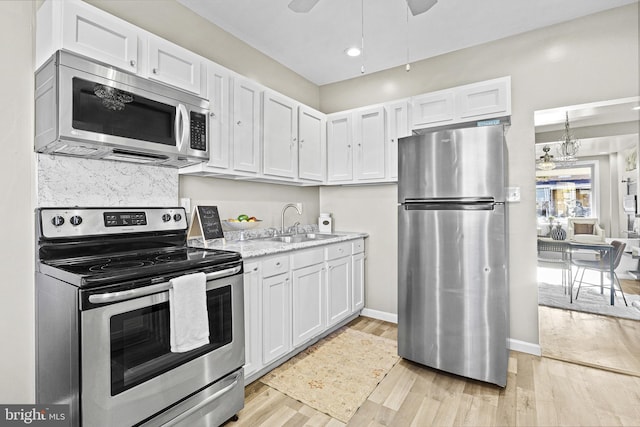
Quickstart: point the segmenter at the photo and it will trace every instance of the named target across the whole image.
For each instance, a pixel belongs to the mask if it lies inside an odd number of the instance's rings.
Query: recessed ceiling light
[[[640,110],[640,106],[635,106],[637,107],[633,107],[632,110]]]
[[[351,47],[347,49],[346,48],[345,52],[348,56],[353,57],[355,57],[360,56],[361,52],[361,49],[358,47]]]

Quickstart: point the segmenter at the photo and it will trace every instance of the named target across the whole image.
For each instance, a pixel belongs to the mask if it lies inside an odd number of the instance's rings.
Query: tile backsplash
[[[179,182],[177,169],[120,162],[47,155],[49,154],[37,154],[37,207],[57,207],[80,206],[84,207],[115,206],[143,207],[148,206],[178,206]]]

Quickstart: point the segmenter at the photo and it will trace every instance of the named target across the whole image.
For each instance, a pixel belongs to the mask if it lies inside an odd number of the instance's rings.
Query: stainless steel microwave
[[[110,66],[64,51],[58,51],[37,70],[35,77],[35,150],[40,153],[132,162],[174,167],[180,167],[209,160],[209,135],[207,123],[209,101],[196,95],[122,71]]]

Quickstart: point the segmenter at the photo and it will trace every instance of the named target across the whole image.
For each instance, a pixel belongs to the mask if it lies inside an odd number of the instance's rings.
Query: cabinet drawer
[[[291,268],[296,269],[316,264],[322,263],[324,260],[324,252],[323,248],[309,249],[311,250],[298,251],[294,252],[291,257]]]
[[[330,260],[346,256],[351,254],[351,242],[346,242],[337,244],[326,247],[326,260]]]
[[[364,241],[363,239],[359,239],[353,242],[352,243],[352,254],[355,254],[364,252]]]
[[[289,269],[289,257],[285,255],[267,259],[262,262],[262,267],[263,277],[268,277],[287,272]]]

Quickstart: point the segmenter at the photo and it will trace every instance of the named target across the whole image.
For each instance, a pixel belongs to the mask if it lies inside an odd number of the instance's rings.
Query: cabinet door
[[[257,173],[259,169],[260,104],[260,96],[261,88],[256,84],[246,79],[240,78],[235,78],[233,86],[233,109],[232,130],[233,152],[233,165],[234,169],[240,171]]]
[[[387,150],[387,172],[386,177],[391,180],[397,180],[398,174],[398,139],[403,137],[410,136],[411,132],[409,128],[409,103],[406,101],[392,103],[387,105],[387,116],[388,130],[387,139],[388,143]]]
[[[468,85],[458,88],[456,95],[456,111],[458,118],[461,122],[486,118],[493,118],[503,116],[507,116],[511,114],[510,100],[510,77],[501,78]]]
[[[320,333],[324,330],[325,319],[324,312],[324,289],[325,277],[324,273],[325,269],[323,264],[318,264],[298,269],[292,271],[292,317],[293,339],[293,346],[297,347]]]
[[[199,56],[181,47],[160,38],[150,36],[148,43],[148,60],[149,78],[201,95],[201,68],[202,62]]]
[[[340,181],[353,181],[353,175],[352,138],[352,118],[351,113],[342,113],[328,116],[327,121],[327,164],[328,174],[327,179],[329,182]]]
[[[298,119],[299,128],[298,155],[298,178],[316,181],[324,181],[326,166],[326,116],[322,113],[303,105],[300,105]]]
[[[245,378],[256,372],[262,367],[261,360],[261,337],[262,333],[260,329],[261,321],[261,313],[260,300],[261,284],[259,263],[248,263],[244,265],[245,272],[244,275],[244,308],[245,330],[245,359],[244,372]]]
[[[412,129],[445,124],[454,120],[454,90],[444,90],[416,96],[412,98]]]
[[[263,350],[262,357],[264,365],[266,365],[291,351],[290,306],[290,283],[289,274],[287,273],[263,279],[262,284],[263,293],[262,294],[263,299],[262,304]]]
[[[231,167],[230,160],[229,118],[230,98],[230,74],[227,70],[209,62],[207,72],[207,89],[210,108],[209,125],[209,144],[210,152],[209,165],[215,167],[227,169]]]
[[[327,327],[331,327],[351,314],[351,294],[352,282],[351,257],[350,256],[327,261]]]
[[[297,157],[298,113],[297,108],[298,104],[271,91],[265,91],[263,97],[263,174],[292,178],[297,177]]]
[[[355,128],[354,137],[355,157],[355,176],[356,180],[381,179],[385,177],[385,112],[384,107],[376,107],[371,109],[359,110],[355,113]]]
[[[352,312],[362,309],[364,306],[364,282],[365,260],[364,253],[359,253],[352,256],[352,281],[353,279],[352,286]]]
[[[139,34],[134,26],[98,9],[80,3],[70,2],[64,2],[62,33],[63,46],[67,49],[130,72],[138,73],[138,40]]]

